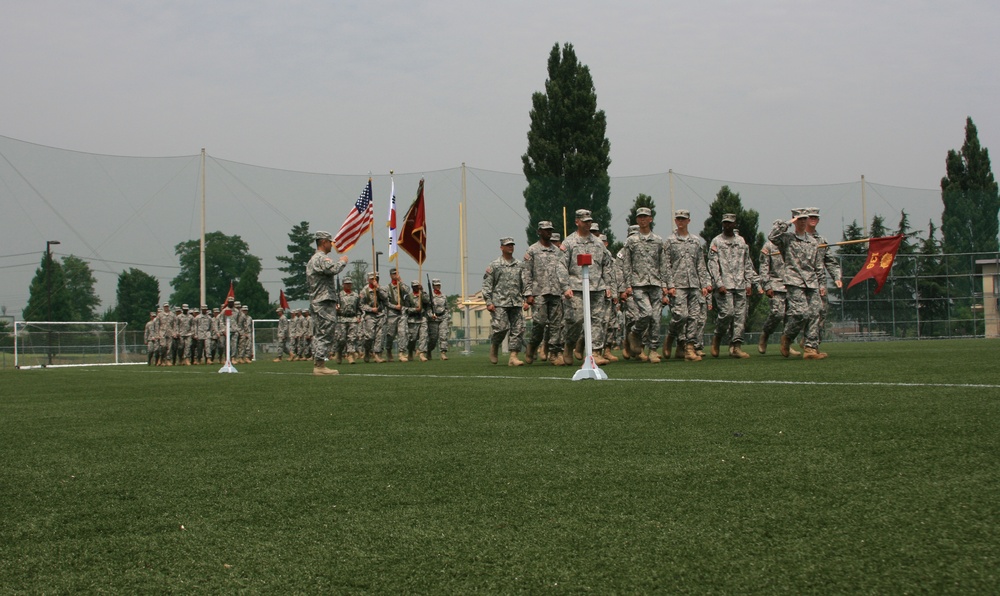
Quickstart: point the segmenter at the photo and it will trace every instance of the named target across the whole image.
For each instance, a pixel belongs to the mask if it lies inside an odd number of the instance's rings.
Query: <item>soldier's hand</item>
[[[752,289],[751,287],[747,287],[746,290],[746,295],[749,296],[747,297],[752,296]]]
[[[768,289],[765,293],[769,298],[773,298],[774,296],[774,291],[770,289]]]
[[[491,313],[495,311],[495,306],[492,304],[487,304],[486,309]]]
[[[839,289],[843,287],[843,283],[842,280],[836,280],[835,283],[836,287]]]
[[[706,297],[711,293],[712,289],[709,285],[708,287],[702,288],[701,292],[704,298],[705,297]]]
[[[727,288],[724,286],[719,286],[717,289],[719,293],[724,295],[727,294]]]
[[[669,305],[670,301],[669,294],[665,293],[664,293],[661,298],[661,304],[664,305]]]
[[[566,290],[563,295],[564,298],[569,299],[573,298],[573,294],[572,290]]]
[[[826,287],[821,287],[819,290],[819,294],[821,297],[825,297],[827,292],[826,289]]]
[[[671,296],[676,296],[676,288],[671,288],[668,290],[668,294]]]
[[[526,305],[531,306],[534,304],[534,296],[527,296],[525,300]]]
[[[348,258],[347,255],[344,255],[340,257],[339,261],[346,264],[348,262]]]

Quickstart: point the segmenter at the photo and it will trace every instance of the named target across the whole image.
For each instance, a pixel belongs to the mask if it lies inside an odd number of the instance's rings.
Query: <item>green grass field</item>
[[[571,382],[572,370],[537,365],[518,369],[489,365],[483,353],[444,362],[341,366],[341,377],[312,378],[310,363],[258,363],[240,366],[240,375],[216,375],[217,367],[154,369],[138,366],[0,372],[0,592],[87,592],[576,593],[995,593],[1000,585],[1000,373],[997,340],[827,344],[831,358],[820,362],[788,361],[774,353],[752,359],[607,365],[610,380]]]

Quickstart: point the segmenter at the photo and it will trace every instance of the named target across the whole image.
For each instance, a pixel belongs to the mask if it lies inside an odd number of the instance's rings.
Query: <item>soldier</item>
[[[556,232],[553,232],[550,239],[553,245],[561,249],[562,243],[562,239],[560,234]]]
[[[144,331],[144,341],[147,347],[147,365],[152,367],[154,362],[158,348],[158,341],[156,331],[157,311],[150,311],[150,320],[145,324]]]
[[[211,356],[208,350],[208,344],[211,336],[212,320],[208,313],[209,313],[207,305],[201,305],[200,312],[195,316],[193,321],[194,327],[194,343],[192,351],[193,364],[200,364],[207,361],[208,365],[212,363]]]
[[[642,206],[635,212],[639,228],[637,233],[628,237],[622,250],[622,271],[625,281],[623,290],[620,295],[623,301],[629,298],[635,310],[635,323],[627,331],[625,341],[630,355],[642,362],[658,363],[660,359],[657,351],[660,345],[659,330],[662,308],[669,303],[668,264],[663,238],[652,232],[651,224],[653,220],[651,209]],[[644,347],[648,349],[648,357],[644,351]]]
[[[242,305],[240,315],[240,328],[239,333],[240,337],[239,344],[239,360],[244,363],[249,363],[253,361],[253,349],[254,335],[253,320],[249,313],[248,305]]]
[[[505,337],[509,335],[508,347],[510,352],[507,366],[521,366],[525,364],[517,357],[522,347],[524,327],[523,307],[527,305],[524,300],[525,285],[525,272],[521,262],[513,257],[515,243],[512,237],[500,238],[501,256],[490,264],[485,271],[482,288],[482,294],[487,309],[491,314],[491,336],[490,361],[494,364],[498,363],[500,347]]]
[[[385,337],[384,348],[387,354],[386,361],[392,363],[392,347],[395,340],[399,351],[399,362],[408,362],[405,351],[407,344],[407,329],[406,316],[413,305],[413,300],[410,293],[401,282],[397,268],[391,268],[390,273],[390,282],[384,289],[387,301],[387,314],[385,324]]]
[[[676,338],[678,348],[674,358],[683,358],[687,361],[699,361],[703,358],[694,351],[699,342],[699,317],[705,299],[711,291],[711,282],[705,263],[703,242],[699,236],[689,233],[690,212],[682,209],[674,212],[675,232],[665,241],[668,257],[669,268],[666,274],[672,306],[670,323],[666,340],[663,345],[663,356],[669,358],[672,344]]]
[[[779,248],[769,240],[762,246],[760,261],[760,275],[761,285],[770,302],[770,309],[759,339],[758,350],[759,354],[765,354],[769,337],[775,330],[784,325],[786,316],[786,306],[787,294],[783,279],[783,272],[784,264]],[[801,354],[790,347],[790,354],[796,356]]]
[[[332,249],[332,237],[328,232],[320,231],[314,235],[317,250],[307,264],[306,271],[307,281],[310,297],[310,308],[316,315],[316,329],[313,341],[314,375],[337,375],[338,371],[325,366],[334,336],[337,319],[335,278],[346,266],[348,259],[345,254],[336,262],[328,256]]]
[[[279,307],[275,310],[278,317],[276,332],[276,340],[278,344],[279,355],[272,361],[277,362],[281,362],[284,355],[288,354],[291,359],[290,342],[290,323],[285,314],[284,309]]]
[[[441,292],[441,280],[436,278],[431,281],[432,287],[432,292],[430,296],[430,308],[428,324],[428,359],[436,345],[439,351],[441,360],[448,360],[447,354],[448,350],[448,339],[450,331],[450,319],[448,309],[448,297]]]
[[[188,304],[182,304],[180,313],[177,318],[177,327],[179,342],[177,350],[182,365],[186,366],[191,365],[194,333],[194,325],[193,318],[189,310]]]
[[[611,347],[616,344],[618,333],[618,313],[620,306],[620,294],[624,292],[624,283],[619,265],[608,249],[609,243],[607,236],[602,233],[596,235],[605,248],[606,258],[610,265],[606,274],[606,278],[610,295],[604,310],[603,328],[604,336],[604,347],[602,355],[607,362],[615,362],[619,360],[612,352]]]
[[[707,266],[714,289],[714,298],[718,313],[717,323],[712,343],[711,353],[716,359],[719,355],[722,340],[725,335],[730,335],[729,353],[732,358],[749,359],[749,354],[742,350],[743,335],[747,314],[749,298],[752,294],[752,287],[758,285],[757,276],[750,258],[749,244],[736,232],[736,214],[727,213],[722,216],[722,233],[714,237],[710,245]]]
[[[808,216],[807,225],[807,232],[813,235],[819,245],[817,254],[820,264],[820,283],[819,287],[820,307],[817,317],[818,340],[821,344],[827,314],[829,310],[829,299],[827,293],[827,283],[831,278],[838,290],[843,286],[841,269],[837,258],[830,253],[827,240],[823,236],[819,235],[816,229],[820,219],[820,210],[816,208],[808,208],[806,212]]]
[[[631,331],[638,316],[638,312],[633,298],[625,292],[621,292],[620,299],[623,320],[622,329],[622,337],[621,344],[622,354],[625,359],[630,359],[632,355],[629,349],[628,334]],[[624,262],[625,256],[624,245],[615,256],[615,266],[620,277],[627,286],[628,281],[625,272],[625,267]],[[639,225],[628,225],[626,237],[626,243],[628,238],[637,234],[639,230]]]
[[[563,258],[568,274],[570,288],[564,294],[567,300],[564,304],[564,318],[569,323],[564,330],[564,345],[563,356],[565,364],[572,364],[574,351],[582,358],[584,339],[583,325],[584,319],[583,304],[582,269],[577,260],[578,255],[591,255],[592,262],[589,268],[589,280],[591,315],[591,334],[594,362],[601,366],[610,362],[602,356],[605,344],[605,329],[606,311],[611,292],[613,277],[611,270],[614,266],[610,254],[598,238],[590,232],[592,218],[590,210],[580,209],[575,212],[576,231],[568,236],[563,243]]]
[[[303,332],[303,342],[304,358],[307,360],[313,360],[314,348],[313,344],[317,329],[317,318],[313,317],[311,309],[303,309],[303,320],[302,324]]]
[[[300,309],[293,309],[292,314],[292,318],[289,324],[289,331],[292,355],[289,361],[298,361],[303,359],[304,350],[303,347],[303,319]]]
[[[240,363],[239,357],[240,323],[242,315],[242,306],[240,301],[232,301],[227,305],[227,309],[231,314],[227,317],[228,321],[229,345],[228,343],[230,363],[235,364]]]
[[[532,329],[525,352],[525,362],[531,364],[535,359],[536,351],[547,335],[546,350],[548,359],[553,365],[560,366],[565,364],[562,357],[564,320],[562,303],[563,295],[569,288],[568,273],[562,258],[562,251],[551,242],[554,227],[550,221],[539,221],[537,231],[539,240],[530,246],[524,255],[525,287],[525,302],[532,307]]]
[[[362,314],[362,342],[361,349],[366,363],[372,357],[376,363],[384,363],[382,357],[385,316],[387,297],[378,283],[376,273],[370,271],[367,275],[368,283],[359,295],[359,308]]]
[[[223,336],[224,330],[224,320],[219,307],[212,308],[212,335],[210,341],[210,364],[213,359],[222,363],[223,359],[222,356],[224,348]]]
[[[338,365],[345,356],[349,364],[354,364],[357,348],[360,325],[359,295],[353,291],[353,280],[346,278],[343,282],[337,307],[337,329],[335,349]]]
[[[428,330],[427,315],[430,309],[430,299],[423,290],[419,280],[414,280],[411,284],[412,294],[414,306],[406,314],[407,328],[407,352],[411,361],[414,357],[414,350],[419,361],[427,362],[428,341],[427,334]]]
[[[821,264],[817,258],[818,250],[816,239],[807,231],[808,217],[804,209],[794,209],[792,213],[792,221],[775,220],[768,238],[780,249],[784,262],[783,279],[788,297],[785,326],[781,339],[781,355],[789,358],[792,339],[801,331],[805,331],[805,338],[803,359],[823,359],[828,354],[818,352],[818,324],[817,313],[819,309],[819,271]],[[789,224],[794,225],[794,230],[789,230]]]

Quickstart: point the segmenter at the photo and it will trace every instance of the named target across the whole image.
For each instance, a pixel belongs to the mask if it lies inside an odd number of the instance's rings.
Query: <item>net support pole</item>
[[[205,245],[206,223],[206,152],[204,147],[201,151],[201,219],[200,252],[199,262],[200,272],[200,305],[207,304],[206,297],[206,266]]]
[[[118,339],[119,335],[119,327],[118,322],[115,322],[114,327],[114,363],[119,365],[119,343]]]

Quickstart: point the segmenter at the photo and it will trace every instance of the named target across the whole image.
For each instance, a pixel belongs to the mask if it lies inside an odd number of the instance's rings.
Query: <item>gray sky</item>
[[[402,2],[256,1],[175,2],[17,0],[7,3],[0,25],[1,135],[38,144],[98,154],[138,156],[195,155],[204,147],[217,158],[280,169],[341,174],[436,171],[460,166],[518,174],[525,147],[531,94],[544,88],[547,55],[554,43],[570,42],[593,75],[600,108],[607,113],[613,177],[667,172],[756,184],[818,185],[866,180],[892,186],[934,190],[943,176],[946,151],[961,146],[966,115],[974,118],[984,147],[1000,145],[1000,79],[995,76],[1000,5],[996,2],[852,1],[667,2],[642,0],[551,2]],[[38,225],[37,238],[0,239],[0,256],[41,249],[49,231]],[[4,287],[0,300],[18,311],[27,294]],[[940,217],[940,205],[913,206],[917,228],[926,224],[925,212]],[[751,204],[768,224],[773,217],[766,205]],[[339,226],[342,210],[315,228]],[[523,234],[524,222],[512,217],[510,233]],[[524,209],[518,189],[504,200]],[[113,284],[101,291],[106,306],[113,302]],[[290,227],[279,220],[274,235],[281,237]],[[409,187],[399,192],[403,204],[412,199]],[[5,286],[21,280],[5,275]]]

